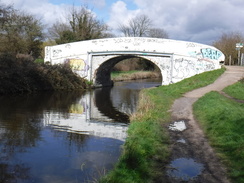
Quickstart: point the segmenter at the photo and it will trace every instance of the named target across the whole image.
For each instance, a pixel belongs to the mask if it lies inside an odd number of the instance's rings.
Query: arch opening
[[[161,80],[163,78],[161,69],[158,67],[159,66],[149,59],[136,55],[116,55],[116,56],[105,61],[99,66],[95,72],[94,78],[94,84],[96,87],[113,86],[113,82],[111,78],[111,72],[113,71],[116,64],[120,63],[125,60],[131,60],[132,62],[136,62],[136,59],[140,59],[140,63],[141,62],[147,63],[144,65],[150,65],[147,69],[146,68],[140,70],[151,70],[149,69],[150,67],[152,72],[152,67],[154,72],[158,72],[160,76]],[[141,66],[142,68],[144,67],[142,66]],[[137,70],[139,69],[134,69]]]

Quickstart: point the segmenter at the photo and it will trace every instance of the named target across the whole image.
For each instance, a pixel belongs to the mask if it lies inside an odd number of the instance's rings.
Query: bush
[[[21,55],[15,58],[10,55],[0,55],[0,94],[7,94],[16,93],[31,92],[39,90],[66,90],[83,89],[87,88],[87,82],[83,79],[74,73],[69,66],[65,65],[53,65],[37,64],[31,59],[27,56]]]

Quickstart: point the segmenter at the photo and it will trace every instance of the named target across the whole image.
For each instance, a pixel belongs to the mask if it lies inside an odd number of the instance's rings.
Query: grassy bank
[[[236,83],[230,86],[226,87],[223,91],[229,95],[237,99],[244,100],[244,77],[243,79]]]
[[[33,60],[26,58],[15,58],[11,56],[7,55],[0,55],[0,94],[11,94],[18,93],[31,92],[43,90],[66,90],[83,89],[87,87],[86,81],[73,73],[69,66],[65,65],[48,65],[35,63]]]
[[[165,127],[171,120],[170,114],[169,110],[175,99],[179,98],[185,93],[191,90],[208,85],[216,80],[224,71],[224,69],[220,69],[214,71],[203,73],[187,79],[178,83],[151,89],[142,90],[137,113],[131,117],[131,123],[128,132],[128,137],[123,148],[123,153],[119,161],[114,170],[101,180],[101,182],[122,183],[129,183],[133,182],[144,183],[155,181],[160,178],[161,183],[163,180],[163,170],[170,153],[168,148],[169,138]]]
[[[236,102],[223,96],[216,92],[211,92],[206,95],[197,101],[194,106],[194,113],[203,128],[205,133],[209,139],[211,144],[216,150],[222,158],[226,166],[229,170],[229,174],[233,181],[237,183],[244,183],[244,104]],[[235,98],[244,99],[244,86],[243,80],[233,85],[228,87],[224,91]]]
[[[153,78],[157,78],[161,77],[161,74],[159,72],[149,71],[141,71],[133,70],[131,71],[113,71],[111,74],[111,79],[114,81],[120,81],[129,80],[144,79]]]

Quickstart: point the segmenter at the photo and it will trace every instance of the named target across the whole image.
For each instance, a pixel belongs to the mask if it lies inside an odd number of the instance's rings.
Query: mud
[[[232,66],[226,66],[226,71],[212,84],[202,88],[197,89],[187,93],[182,97],[176,100],[175,101],[171,109],[172,115],[172,124],[176,121],[184,121],[187,128],[182,131],[173,131],[169,129],[170,136],[171,142],[171,148],[172,152],[170,162],[180,158],[192,159],[196,162],[203,165],[203,168],[200,174],[190,179],[185,180],[172,176],[167,176],[167,180],[162,182],[179,183],[179,182],[200,183],[229,183],[230,181],[227,176],[227,171],[213,149],[209,144],[208,140],[205,136],[202,130],[194,118],[192,108],[193,103],[197,101],[201,97],[207,93],[211,91],[216,91],[220,92],[226,87],[233,84],[239,80],[244,77],[244,67]],[[169,163],[168,167],[171,168]]]

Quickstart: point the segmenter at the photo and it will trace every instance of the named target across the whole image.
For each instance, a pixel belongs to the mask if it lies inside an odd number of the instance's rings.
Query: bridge
[[[200,73],[212,70],[219,69],[225,58],[224,54],[219,50],[212,46],[191,42],[182,41],[167,39],[136,37],[119,37],[117,38],[111,38],[90,40],[45,47],[45,62],[48,62],[52,64],[69,64],[73,70],[75,72],[89,81],[93,82],[94,86],[100,87],[105,86],[110,86],[113,84],[110,77],[111,70],[117,63],[125,59],[134,58],[136,57],[145,59],[153,63],[160,69],[162,77],[162,85],[178,82],[184,79]]]

